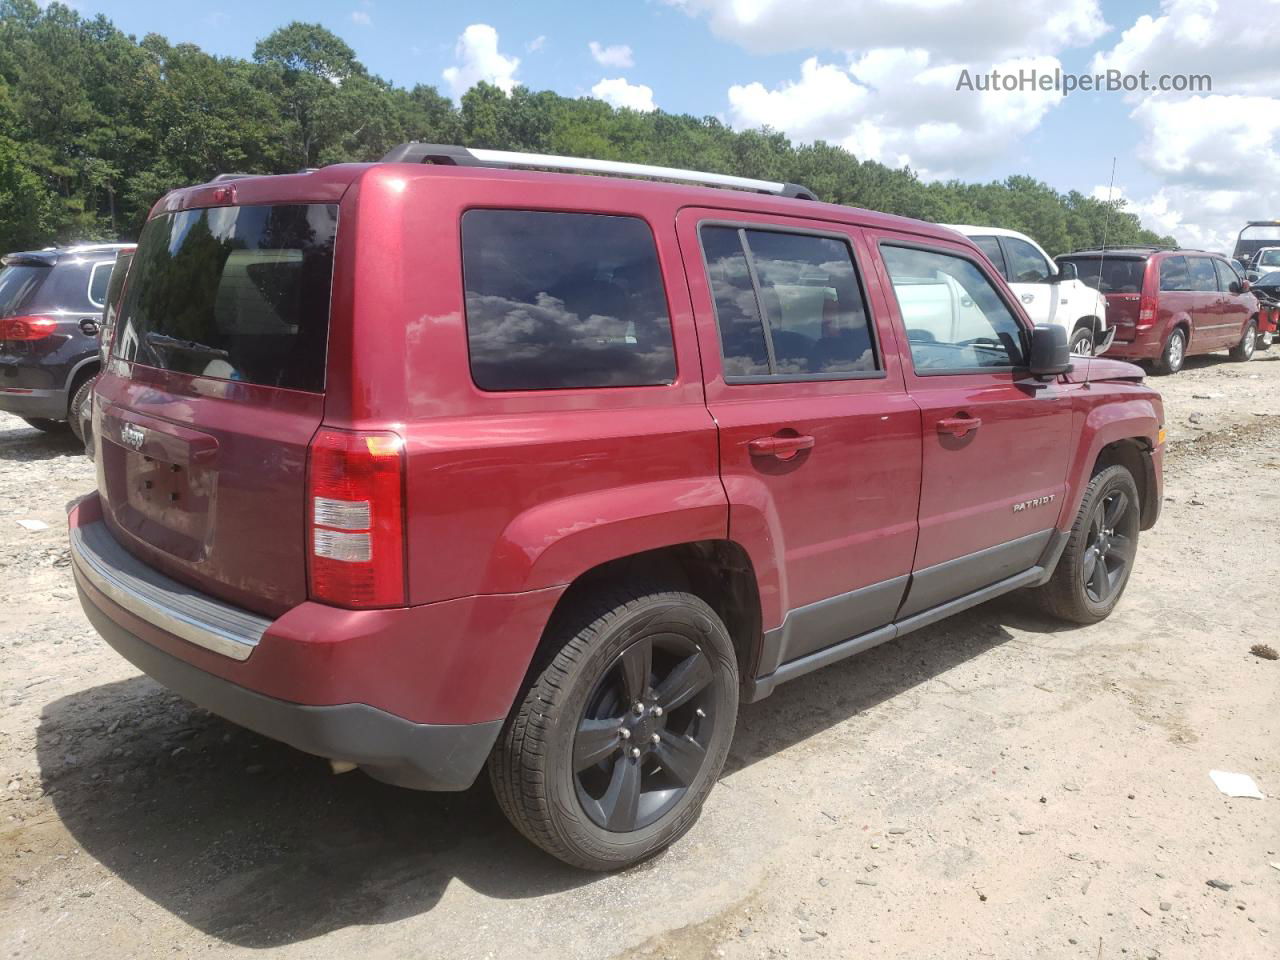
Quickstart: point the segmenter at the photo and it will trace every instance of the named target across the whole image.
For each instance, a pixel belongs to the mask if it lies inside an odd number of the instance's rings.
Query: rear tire
[[[1170,375],[1178,373],[1182,368],[1185,361],[1187,341],[1185,332],[1180,327],[1174,329],[1170,334],[1162,351],[1155,365],[1155,371],[1163,375]]]
[[[620,588],[583,598],[555,619],[550,629],[558,650],[541,670],[507,722],[489,760],[490,779],[499,804],[513,825],[530,841],[570,865],[591,870],[615,870],[643,861],[670,845],[691,828],[722,769],[732,739],[738,703],[737,657],[725,626],[711,608],[695,596],[683,592]]]
[[[1134,478],[1124,466],[1114,465],[1101,470],[1090,481],[1064,551],[1050,580],[1031,594],[1035,601],[1049,615],[1080,624],[1094,624],[1109,616],[1124,592],[1137,555],[1140,521],[1140,500]]]
[[[24,416],[23,420],[30,426],[42,432],[50,434],[57,434],[64,433],[68,428],[68,423],[64,421],[55,420],[43,418],[25,418]]]
[[[69,409],[69,418],[68,422],[73,433],[81,443],[87,444],[89,440],[83,431],[81,413],[83,406],[90,396],[97,376],[90,376],[84,383],[79,386],[73,395]]]
[[[1240,342],[1230,349],[1230,357],[1237,362],[1246,362],[1253,358],[1257,346],[1258,334],[1256,320],[1251,319],[1246,326]]]

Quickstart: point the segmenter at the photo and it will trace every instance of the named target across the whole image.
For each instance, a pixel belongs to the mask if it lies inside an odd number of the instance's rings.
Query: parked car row
[[[958,224],[950,227],[973,240],[1007,281],[1034,322],[1065,328],[1074,355],[1102,354],[1152,364],[1157,373],[1170,374],[1180,372],[1188,356],[1227,350],[1235,360],[1248,361],[1258,349],[1267,350],[1277,335],[1277,318],[1270,299],[1252,292],[1250,281],[1259,282],[1262,270],[1280,271],[1280,246],[1260,246],[1246,253],[1252,268],[1245,273],[1240,262],[1212,252],[1147,246],[1117,246],[1072,252],[1052,260],[1029,236],[1009,230]]]
[[[1081,279],[1106,297],[1108,315],[1116,332],[1108,356],[1154,363],[1156,371],[1167,374],[1180,372],[1187,357],[1228,349],[1233,359],[1247,362],[1259,348],[1268,349],[1276,330],[1271,312],[1262,311],[1257,297],[1225,256],[1203,251],[1142,246],[1079,251],[1059,259],[1074,265]]]
[[[1085,625],[1105,619],[1120,599],[1161,504],[1164,408],[1137,366],[1104,356],[1070,355],[1068,333],[1105,331],[1104,296],[1005,232],[987,250],[946,227],[818,202],[804,187],[688,171],[413,143],[378,162],[199,185],[170,193],[153,208],[125,278],[90,407],[99,486],[69,513],[72,569],[87,618],[121,655],[178,693],[246,727],[391,783],[427,790],[466,790],[486,769],[502,810],[529,840],[576,867],[612,870],[650,857],[689,831],[724,767],[740,704],[766,697],[780,684],[1015,589],[1027,588],[1049,614]]]

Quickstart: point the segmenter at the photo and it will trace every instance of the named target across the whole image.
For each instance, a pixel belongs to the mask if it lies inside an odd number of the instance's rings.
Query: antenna
[[[1103,269],[1107,250],[1107,236],[1112,210],[1116,165],[1116,156],[1113,154],[1111,173],[1108,193],[1106,214],[1104,218],[1101,251],[1099,259],[1095,291],[1095,296],[1101,299],[1103,304],[1106,304],[1105,296],[1101,290]],[[1085,386],[1090,382],[1086,373]],[[1091,373],[1092,364],[1088,368]]]

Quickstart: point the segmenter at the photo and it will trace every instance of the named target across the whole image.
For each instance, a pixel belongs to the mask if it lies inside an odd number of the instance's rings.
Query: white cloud
[[[863,159],[873,159],[895,166],[909,163],[925,176],[942,177],[968,174],[1009,151],[1012,145],[1038,125],[1047,111],[1062,101],[1058,94],[1044,91],[992,92],[956,91],[961,65],[935,65],[933,55],[924,49],[874,49],[846,67],[822,63],[814,56],[802,63],[800,78],[769,90],[761,83],[732,86],[728,92],[731,124],[741,129],[769,125],[804,143],[820,139],[839,144]],[[1004,61],[993,66],[1004,73],[1031,68],[1045,73],[1059,66],[1057,58],[1043,56]]]
[[[528,52],[537,52],[543,49],[548,38],[544,35],[539,35],[525,45]]]
[[[1091,63],[1091,71],[1096,73],[1114,69],[1134,75],[1147,70],[1154,80],[1163,74],[1209,74],[1213,93],[1261,93],[1276,90],[1278,71],[1275,58],[1275,35],[1280,26],[1280,0],[1255,0],[1249,2],[1210,0],[1161,0],[1162,13],[1158,18],[1143,14],[1110,49],[1096,53]]]
[[[1143,134],[1137,150],[1138,159],[1157,179],[1160,185],[1146,197],[1128,196],[1128,210],[1139,214],[1145,224],[1164,233],[1173,233],[1182,244],[1229,252],[1234,246],[1235,235],[1247,220],[1273,217],[1280,206],[1280,99],[1257,96],[1215,95],[1177,100],[1154,98],[1142,102],[1130,115]]]
[[[363,26],[369,26],[372,22],[371,16],[366,10],[356,10],[351,12],[350,17],[353,23]]]
[[[591,55],[596,62],[603,66],[618,68],[629,68],[634,66],[633,52],[630,46],[623,44],[603,46],[597,41],[591,40],[588,45]]]
[[[641,84],[631,84],[623,77],[608,79],[602,79],[591,88],[591,95],[616,107],[626,108],[643,112],[652,112],[657,108],[653,98],[653,91],[649,86]]]
[[[928,48],[936,60],[981,60],[1037,55],[1093,42],[1108,29],[1096,0],[827,0],[664,0],[692,16],[706,17],[715,34],[760,54],[802,50],[865,50],[883,47]]]
[[[447,68],[442,72],[442,76],[454,99],[458,99],[475,84],[483,81],[495,85],[509,95],[518,82],[515,75],[520,63],[519,58],[502,54],[498,48],[498,33],[492,26],[485,24],[472,24],[467,27],[460,36],[455,46],[455,58],[459,64]]]

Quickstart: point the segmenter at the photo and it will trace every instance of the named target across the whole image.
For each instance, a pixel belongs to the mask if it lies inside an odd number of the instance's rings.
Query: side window
[[[92,305],[101,309],[105,306],[108,286],[110,279],[113,265],[113,261],[103,261],[94,264],[91,270],[88,288],[88,298]]]
[[[993,236],[977,236],[970,238],[992,262],[1004,279],[1009,280],[1009,274],[1004,255],[997,237]]]
[[[769,376],[780,378],[850,376],[879,371],[866,305],[848,244],[836,238],[759,229],[707,226],[700,230],[715,304],[726,378]]]
[[[1205,257],[1188,257],[1191,289],[1197,292],[1217,292],[1218,288],[1216,274],[1210,259]]]
[[[1021,326],[982,271],[969,259],[936,251],[885,245],[881,247],[882,257],[891,279],[908,338],[914,369],[921,374],[970,372],[990,368],[1009,368],[1025,362]]]
[[[1008,270],[1006,275],[1009,282],[1026,283],[1046,282],[1054,272],[1042,254],[1026,241],[1013,237],[1003,237],[1002,242],[1008,257]]]
[[[1240,278],[1233,269],[1226,261],[1220,260],[1214,260],[1213,263],[1217,273],[1219,289],[1224,292],[1230,292],[1232,283],[1238,283]]]
[[[522,390],[657,385],[673,383],[676,369],[670,320],[652,232],[642,219],[592,214],[505,210],[470,210],[462,218],[463,269],[471,372],[475,383],[483,390]]]
[[[703,227],[700,231],[720,337],[725,377],[768,376],[771,371],[768,349],[749,267],[738,229],[727,227]]]
[[[1185,256],[1170,256],[1162,260],[1160,264],[1160,292],[1182,292],[1192,290]]]

